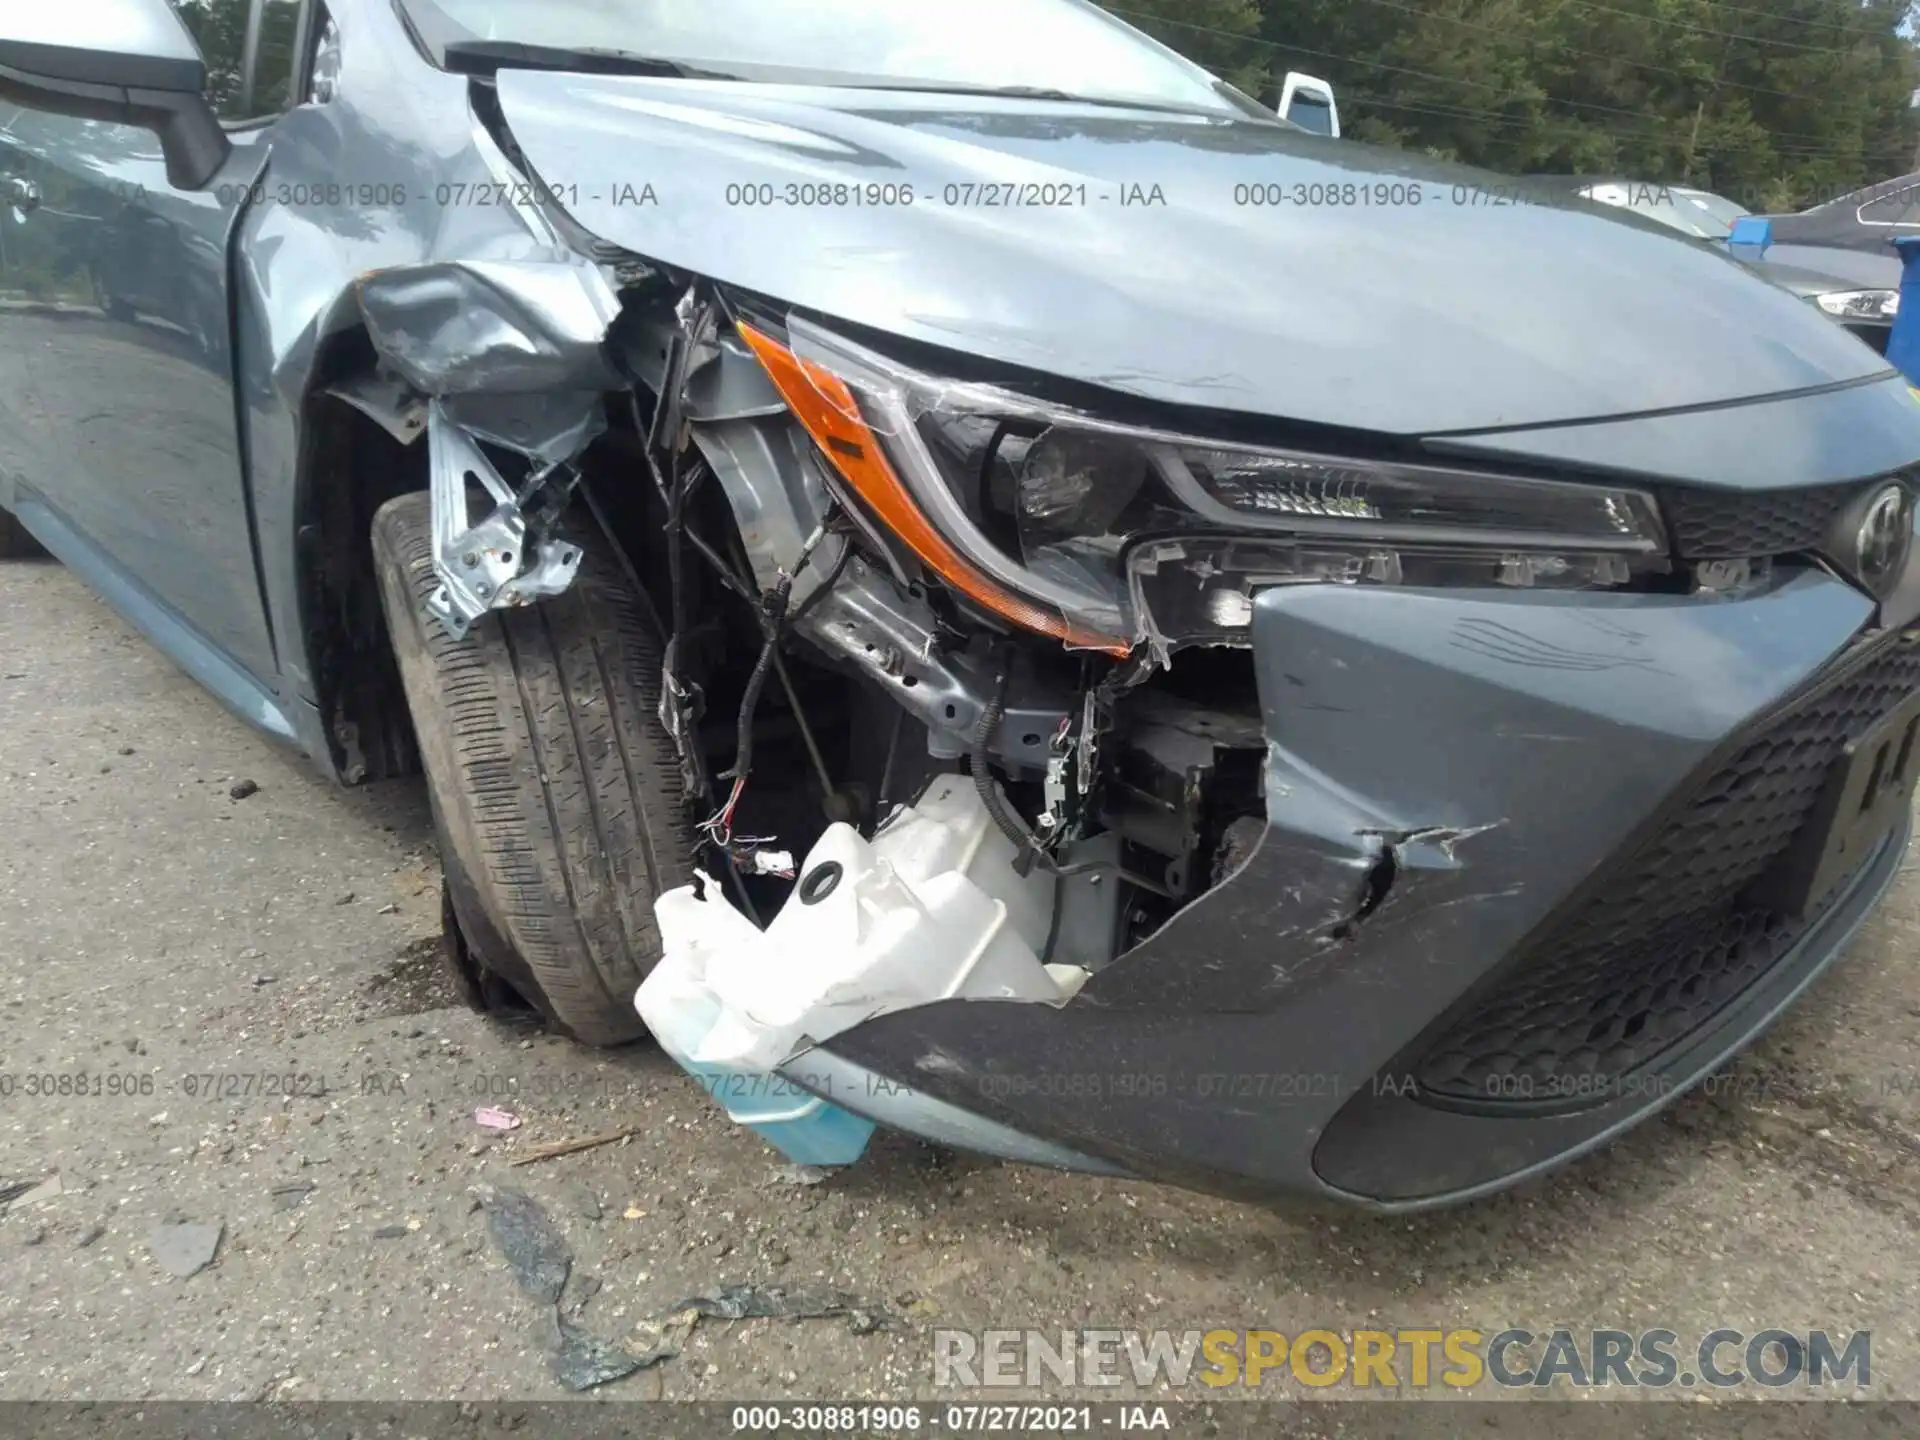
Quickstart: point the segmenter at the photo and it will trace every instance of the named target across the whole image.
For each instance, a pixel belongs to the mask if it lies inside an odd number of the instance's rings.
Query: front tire
[[[373,522],[373,548],[386,616],[415,724],[455,910],[474,963],[504,980],[559,1027],[590,1045],[622,1044],[645,1032],[632,1004],[635,991],[660,954],[652,900],[691,877],[692,834],[672,743],[657,718],[663,646],[650,604],[630,586],[608,542],[596,532],[567,535],[585,554],[569,591],[520,610],[489,613],[457,641],[423,607],[438,583],[431,561],[429,496],[415,492],[382,505]]]

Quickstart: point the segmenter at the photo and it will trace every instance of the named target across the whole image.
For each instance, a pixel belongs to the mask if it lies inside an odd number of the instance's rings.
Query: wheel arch
[[[376,375],[377,355],[364,327],[354,326],[330,335],[316,353],[300,409],[294,505],[295,566],[300,629],[328,754],[321,758],[344,785],[419,774],[419,752],[373,570],[372,515],[390,498],[428,486],[427,447],[423,442],[405,443],[339,391]]]

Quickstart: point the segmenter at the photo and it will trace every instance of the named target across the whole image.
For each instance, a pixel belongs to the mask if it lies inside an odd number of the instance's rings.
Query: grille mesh
[[[1920,629],[1881,643],[1846,664],[1838,680],[1822,680],[1702,781],[1662,830],[1619,860],[1592,900],[1540,938],[1432,1045],[1414,1068],[1423,1094],[1490,1105],[1592,1095],[1596,1104],[1616,1093],[1608,1084],[1645,1064],[1708,1020],[1781,959],[1810,925],[1773,912],[1755,887],[1805,823],[1844,744],[1862,736],[1920,686]]]
[[[1837,514],[1866,487],[1858,483],[1827,486],[1772,492],[1724,492],[1672,489],[1665,494],[1666,506],[1676,553],[1684,560],[1711,560],[1774,557],[1819,550],[1824,546],[1828,532]]]

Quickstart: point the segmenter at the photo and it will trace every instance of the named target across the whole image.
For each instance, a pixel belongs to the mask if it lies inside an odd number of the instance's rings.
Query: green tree
[[[1115,11],[1228,78],[1271,99],[1274,76],[1303,69],[1335,83],[1346,135],[1515,173],[1601,174],[1714,188],[1756,209],[1793,208],[1920,167],[1920,130],[1908,100],[1920,83],[1909,0],[1195,0],[1128,0]]]
[[[263,5],[252,103],[243,105],[243,73],[248,5],[245,0],[172,0],[178,13],[200,48],[208,70],[207,97],[224,119],[241,120],[277,113],[292,103],[288,91],[295,68],[293,50],[298,24],[299,0],[269,0]]]
[[[1259,0],[1120,0],[1104,7],[1191,59],[1245,89],[1254,90],[1261,86],[1264,70],[1259,42],[1262,16]]]

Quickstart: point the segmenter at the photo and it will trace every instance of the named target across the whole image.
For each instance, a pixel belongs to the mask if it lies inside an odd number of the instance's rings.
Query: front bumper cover
[[[1910,643],[1912,635],[1859,640],[1873,613],[1870,601],[1825,573],[1798,570],[1740,598],[1289,588],[1266,591],[1255,605],[1254,656],[1268,739],[1266,835],[1244,867],[1101,972],[1064,1008],[950,1000],[878,1017],[793,1060],[782,1072],[883,1123],[1013,1158],[1144,1176],[1227,1194],[1320,1196],[1390,1210],[1468,1199],[1573,1158],[1668,1102],[1761,1030],[1842,947],[1898,869],[1904,830],[1869,860],[1798,941],[1698,1027],[1581,1107],[1464,1107],[1427,1104],[1409,1059],[1448,1017],[1503,975],[1680,801],[1750,736],[1880,646]]]

